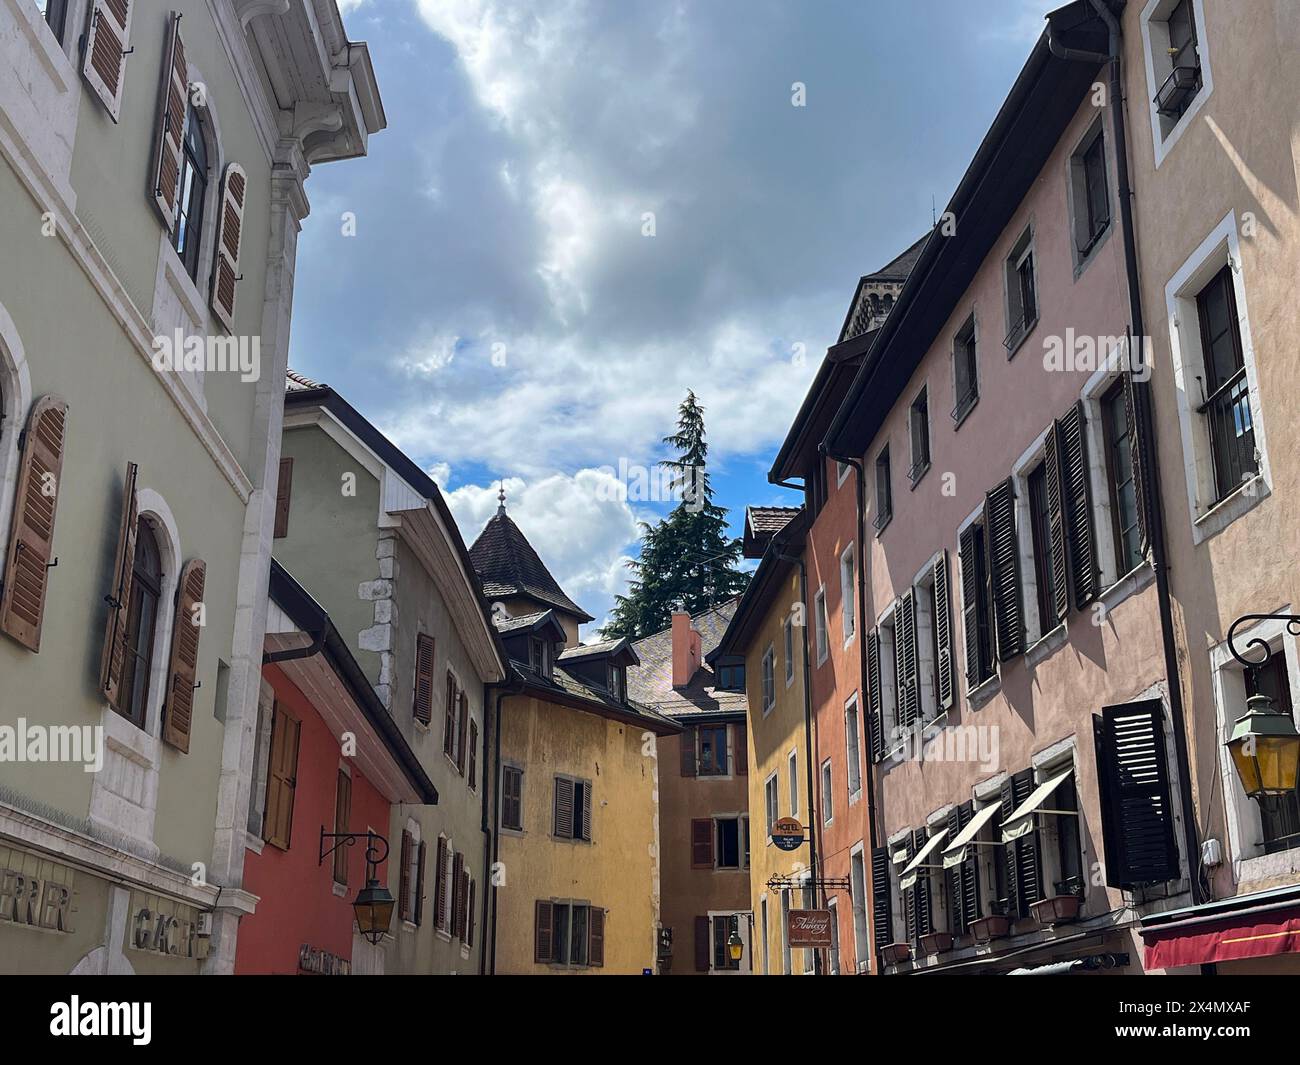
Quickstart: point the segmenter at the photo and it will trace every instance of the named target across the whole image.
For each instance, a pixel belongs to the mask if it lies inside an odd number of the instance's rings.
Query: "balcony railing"
[[[1170,73],[1158,90],[1154,99],[1158,113],[1166,117],[1176,119],[1182,116],[1202,85],[1200,66],[1176,66]]]

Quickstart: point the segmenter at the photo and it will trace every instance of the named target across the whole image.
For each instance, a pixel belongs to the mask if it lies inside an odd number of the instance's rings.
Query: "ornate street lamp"
[[[1280,796],[1295,791],[1300,767],[1300,735],[1291,716],[1278,708],[1274,700],[1266,695],[1256,694],[1247,699],[1245,712],[1236,722],[1226,743],[1247,796],[1253,798]],[[1246,615],[1233,622],[1228,632],[1228,647],[1233,656],[1246,667],[1253,669],[1267,663],[1272,653],[1266,642],[1258,636],[1247,641],[1247,649],[1259,646],[1264,652],[1263,660],[1250,661],[1234,645],[1234,632],[1244,623],[1265,620],[1285,620],[1291,634],[1300,633],[1300,615]]]
[[[389,849],[386,839],[370,831],[364,833],[367,843],[365,854],[367,866],[365,887],[358,892],[353,906],[359,933],[372,944],[378,944],[389,931],[396,901],[388,890],[377,878],[377,866],[386,859]],[[318,866],[341,845],[353,845],[363,833],[327,833],[322,825]],[[334,845],[326,849],[325,839],[335,839]]]
[[[731,960],[738,963],[743,957],[744,944],[742,938],[734,927],[728,939],[728,947]]]

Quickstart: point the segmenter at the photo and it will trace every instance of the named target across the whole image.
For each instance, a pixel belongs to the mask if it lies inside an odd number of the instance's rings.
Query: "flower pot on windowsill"
[[[1080,912],[1082,900],[1078,895],[1064,894],[1043,899],[1031,905],[1031,915],[1041,925],[1047,927],[1075,920]]]
[[[882,961],[888,965],[895,965],[910,960],[911,954],[910,944],[905,942],[887,944],[881,948]]]
[[[919,945],[921,953],[925,955],[935,955],[952,949],[953,937],[951,933],[945,932],[933,932],[921,937]]]
[[[991,915],[971,922],[970,929],[976,944],[984,944],[1008,935],[1010,931],[1011,919],[1004,915]]]

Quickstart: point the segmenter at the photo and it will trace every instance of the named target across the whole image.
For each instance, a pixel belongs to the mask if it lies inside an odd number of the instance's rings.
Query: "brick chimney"
[[[674,688],[681,688],[688,685],[701,664],[701,639],[699,633],[692,627],[690,614],[680,605],[672,614],[672,683]]]

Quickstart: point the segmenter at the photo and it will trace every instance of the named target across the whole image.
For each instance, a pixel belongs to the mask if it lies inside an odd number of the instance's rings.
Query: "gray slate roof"
[[[746,714],[748,707],[746,693],[716,690],[717,679],[712,667],[704,662],[686,687],[676,690],[672,684],[672,641],[670,628],[635,642],[633,646],[641,660],[641,665],[627,669],[627,683],[630,697],[670,717],[704,714]],[[739,604],[738,597],[693,616],[692,625],[700,633],[702,658],[716,648]]]
[[[506,513],[500,511],[491,518],[469,550],[469,555],[482,584],[484,593],[489,599],[516,596],[526,597],[559,609],[583,621],[593,621],[592,617],[566,595],[516,524]]]

